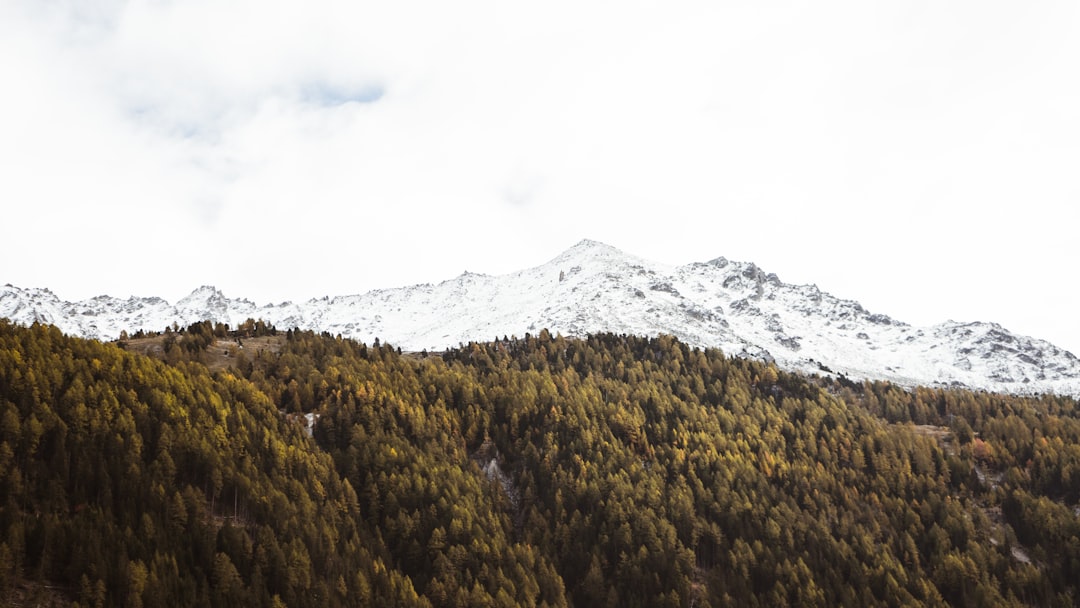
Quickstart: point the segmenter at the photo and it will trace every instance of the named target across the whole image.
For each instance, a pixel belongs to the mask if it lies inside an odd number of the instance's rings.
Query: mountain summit
[[[907,385],[958,386],[1013,393],[1051,392],[1080,395],[1080,359],[1048,342],[1014,334],[993,323],[948,323],[918,328],[868,311],[856,302],[837,298],[811,285],[790,285],[753,264],[719,259],[674,267],[646,261],[599,242],[583,240],[543,265],[500,276],[467,273],[443,282],[293,303],[259,306],[247,300],[232,300],[213,287],[202,286],[173,306],[159,298],[119,299],[101,296],[80,302],[64,302],[47,289],[0,288],[0,315],[20,323],[51,322],[67,333],[99,339],[115,339],[122,330],[160,330],[174,323],[184,326],[204,319],[236,326],[248,318],[261,318],[282,328],[312,329],[370,342],[377,337],[408,350],[439,350],[465,342],[548,330],[572,337],[601,331],[641,335],[671,334],[693,346],[722,348],[728,354],[773,360],[782,368],[815,373],[835,373],[858,379],[883,379]]]

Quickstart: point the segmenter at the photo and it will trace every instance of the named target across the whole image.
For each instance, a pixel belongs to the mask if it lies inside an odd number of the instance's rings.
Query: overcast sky
[[[756,263],[791,283],[807,283],[912,324],[984,320],[1054,342],[1080,355],[1080,291],[1077,287],[1076,211],[1080,194],[1080,7],[1076,2],[533,2],[179,1],[3,0],[0,4],[0,206],[3,230],[0,283],[50,288],[63,299],[156,294],[173,302],[203,283],[263,304],[449,279],[465,271],[499,274],[543,263],[583,238],[597,239],[644,258],[674,264],[724,257]]]

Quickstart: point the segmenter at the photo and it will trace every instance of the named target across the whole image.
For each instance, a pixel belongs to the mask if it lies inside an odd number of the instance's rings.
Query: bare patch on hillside
[[[216,339],[204,350],[200,352],[197,358],[211,370],[215,371],[232,367],[245,360],[253,361],[258,354],[277,354],[283,347],[286,339],[284,335],[238,338],[233,337]],[[162,334],[153,336],[122,340],[121,345],[125,350],[165,360],[165,343],[168,338],[179,339],[183,335],[173,334]]]

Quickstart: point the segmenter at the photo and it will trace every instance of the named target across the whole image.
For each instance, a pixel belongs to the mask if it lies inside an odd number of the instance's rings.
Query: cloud
[[[989,280],[1011,273],[1045,285],[1073,255],[1065,213],[1080,194],[1071,176],[1080,156],[1077,18],[1071,3],[1045,3],[1019,11],[1003,2],[913,3],[887,7],[851,2],[769,4],[557,2],[525,7],[496,2],[255,2],[244,0],[49,2],[20,0],[0,6],[0,71],[7,85],[0,101],[0,162],[9,176],[0,186],[7,221],[32,228],[11,236],[10,246],[35,255],[0,263],[5,282],[71,287],[72,296],[135,292],[177,297],[195,285],[209,282],[256,299],[288,299],[447,278],[463,270],[502,272],[541,262],[584,236],[601,239],[646,257],[675,263],[725,256],[752,260],[790,280],[809,281],[903,319],[937,321],[934,311],[965,318],[1024,319],[1022,295],[996,296],[953,280],[959,274]],[[941,302],[913,295],[913,282],[942,294]],[[1076,308],[1076,295],[1058,291],[1053,304]],[[1049,337],[1059,330],[1033,321],[1028,331]]]

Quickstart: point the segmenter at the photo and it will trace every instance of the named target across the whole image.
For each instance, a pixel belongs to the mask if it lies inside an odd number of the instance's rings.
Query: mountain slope
[[[353,606],[359,604],[429,606],[401,573],[381,561],[387,548],[362,519],[355,490],[338,474],[329,455],[316,449],[300,427],[281,415],[270,397],[233,373],[213,374],[199,365],[169,366],[158,360],[122,351],[115,345],[65,336],[52,327],[21,328],[0,320],[0,497],[0,606],[46,605],[32,590],[35,584],[58,594],[64,606]]]
[[[1026,397],[921,388],[907,392],[885,382],[851,386],[782,372],[764,362],[693,349],[669,336],[650,338],[596,333],[583,341],[541,333],[524,339],[475,343],[431,357],[400,356],[390,345],[371,346],[305,331],[275,336],[278,346],[215,372],[200,364],[198,348],[168,363],[40,325],[25,329],[0,320],[0,601],[0,605],[53,605],[73,608],[143,606],[534,606],[1075,606],[1080,589],[1080,451],[1077,401],[1057,396]],[[310,438],[289,410],[320,416]]]
[[[441,283],[373,291],[363,294],[259,306],[247,300],[231,300],[212,287],[201,287],[172,306],[159,298],[117,299],[103,296],[76,303],[64,302],[47,290],[0,287],[0,314],[20,323],[48,322],[71,334],[102,339],[115,339],[122,330],[159,330],[175,322],[181,326],[207,319],[235,326],[248,318],[261,318],[280,327],[323,331],[371,342],[376,336],[408,350],[439,350],[457,344],[548,329],[572,337],[600,331],[641,335],[671,334],[694,346],[722,348],[726,353],[774,360],[787,369],[820,373],[830,371],[856,378],[886,379],[906,385],[953,385],[1015,393],[1053,392],[1080,395],[1080,359],[1048,342],[1013,334],[993,323],[950,323],[918,328],[866,310],[856,302],[837,298],[811,285],[788,285],[752,264],[721,259],[675,267],[645,261],[598,242],[584,240],[544,265],[500,276],[466,273]]]

